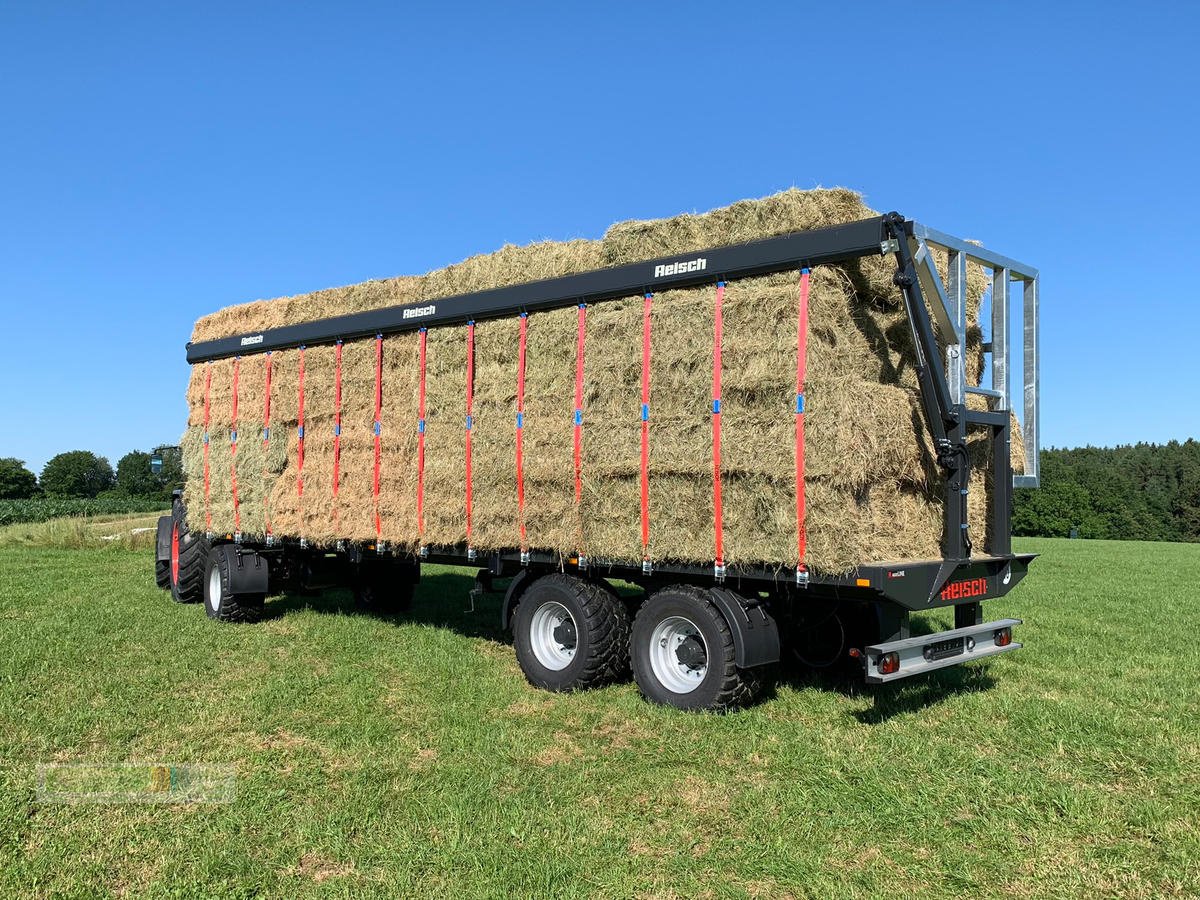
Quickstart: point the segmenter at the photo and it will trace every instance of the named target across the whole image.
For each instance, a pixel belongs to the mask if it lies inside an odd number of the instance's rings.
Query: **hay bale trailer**
[[[685,709],[725,709],[748,703],[784,655],[814,668],[848,666],[871,683],[889,682],[1015,650],[1014,619],[985,620],[982,603],[1003,596],[1022,580],[1033,557],[1011,551],[1011,489],[1038,486],[1038,272],[1031,267],[895,214],[866,215],[856,206],[834,223],[745,241],[726,215],[660,228],[613,229],[603,242],[547,245],[553,278],[510,247],[469,271],[507,272],[482,290],[459,269],[396,283],[397,302],[327,315],[224,320],[223,331],[188,344],[191,417],[184,445],[188,483],[159,525],[155,564],[159,583],[179,602],[199,601],[215,621],[253,621],[271,593],[345,585],[368,608],[406,608],[425,562],[474,567],[479,591],[502,591],[501,617],[527,679],[538,688],[570,692],[632,675],[647,699]],[[954,629],[912,637],[909,614],[953,606]],[[1013,414],[1010,367],[1014,343],[1022,351],[1021,422]],[[830,204],[830,196],[791,192],[788,209]],[[991,297],[988,327],[978,320],[984,293]],[[679,251],[638,260],[647,247]]]

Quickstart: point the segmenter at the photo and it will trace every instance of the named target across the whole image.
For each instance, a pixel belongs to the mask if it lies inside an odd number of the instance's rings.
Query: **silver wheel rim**
[[[681,616],[670,616],[656,625],[651,634],[649,653],[651,668],[658,681],[673,693],[684,694],[694,691],[704,680],[708,667],[708,649],[702,634],[693,622]],[[698,641],[703,660],[681,661],[680,652],[694,651]]]
[[[209,576],[209,582],[208,601],[209,605],[214,612],[219,610],[221,598],[221,578],[219,567],[214,565]]]
[[[578,642],[577,624],[570,612],[564,605],[554,601],[549,601],[540,605],[532,615],[529,628],[530,646],[538,662],[548,669],[556,671],[566,668],[575,658]]]

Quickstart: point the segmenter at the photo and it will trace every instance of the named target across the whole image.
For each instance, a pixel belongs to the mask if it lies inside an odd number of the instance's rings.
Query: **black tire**
[[[365,611],[380,615],[395,615],[411,611],[417,576],[416,567],[403,564],[363,565],[356,578],[354,585],[354,597],[356,606]]]
[[[215,546],[209,553],[204,581],[204,601],[206,613],[210,618],[227,622],[254,622],[262,616],[265,594],[234,594],[231,590],[231,572],[236,563],[236,551],[230,544]]]
[[[650,701],[686,710],[726,711],[744,706],[752,702],[762,688],[762,673],[755,669],[740,669],[736,666],[732,630],[723,615],[703,588],[686,585],[674,585],[656,592],[643,604],[633,622],[631,642],[631,654],[634,677],[644,697]],[[689,681],[687,687],[677,691],[657,673],[651,658],[653,641],[666,650],[665,638],[656,638],[655,631],[661,626],[665,629],[677,629],[672,636],[680,641],[673,658],[661,661],[664,666],[678,665],[681,679]],[[699,635],[682,636],[690,624]],[[694,673],[697,680],[692,687],[690,679]],[[683,620],[677,625],[667,620]]]
[[[168,578],[172,599],[181,603],[193,603],[203,600],[206,563],[209,552],[208,542],[203,535],[192,533],[187,525],[186,508],[182,503],[177,503],[173,509],[172,517],[171,556],[168,562]]]
[[[628,651],[630,630],[629,613],[623,602],[603,585],[561,573],[539,577],[523,591],[512,617],[516,657],[526,678],[534,686],[558,692],[586,689],[622,679],[629,671]],[[553,624],[553,603],[570,613],[570,619]],[[535,637],[533,629],[554,627],[553,636]],[[556,668],[546,662],[564,664]]]
[[[159,518],[157,522],[155,548],[155,579],[157,587],[164,589],[170,589],[170,574],[171,570],[170,557],[170,547],[173,524],[173,518],[170,514]],[[166,555],[163,557],[163,548],[166,548]]]

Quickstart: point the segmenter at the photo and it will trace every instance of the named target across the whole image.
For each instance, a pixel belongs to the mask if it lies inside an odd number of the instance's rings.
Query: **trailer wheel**
[[[554,691],[571,691],[593,687],[620,679],[628,673],[629,614],[623,602],[603,585],[561,573],[539,577],[522,592],[513,616],[514,645],[518,661],[528,681],[535,686]]]
[[[367,611],[383,615],[393,615],[409,611],[412,606],[417,577],[415,567],[394,564],[364,567],[358,573],[354,583],[354,597],[356,606]]]
[[[208,541],[200,535],[192,533],[187,525],[186,507],[178,503],[173,510],[168,576],[172,599],[181,603],[193,603],[203,599],[206,562],[208,555]]]
[[[687,585],[674,585],[656,592],[641,607],[633,623],[631,649],[634,677],[644,697],[651,701],[687,710],[725,711],[743,706],[752,701],[761,687],[760,675],[753,669],[739,669],[736,665],[732,630],[722,614],[703,589]]]
[[[234,594],[231,589],[233,568],[236,564],[236,550],[230,545],[221,545],[211,549],[209,554],[204,581],[204,597],[206,614],[213,619],[230,622],[247,622],[256,621],[262,613],[265,594]]]

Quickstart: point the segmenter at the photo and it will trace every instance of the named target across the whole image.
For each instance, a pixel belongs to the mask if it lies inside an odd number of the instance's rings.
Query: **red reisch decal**
[[[939,596],[944,601],[950,601],[968,598],[986,596],[988,588],[987,578],[979,578],[949,583],[944,587]]]

